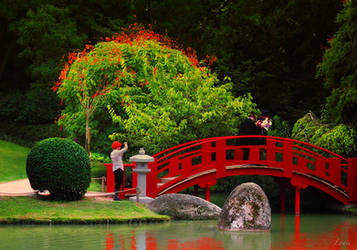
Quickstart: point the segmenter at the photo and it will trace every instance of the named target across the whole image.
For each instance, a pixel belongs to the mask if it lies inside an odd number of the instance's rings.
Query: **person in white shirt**
[[[113,171],[115,178],[115,192],[120,191],[120,189],[123,183],[123,179],[124,169],[122,158],[125,152],[127,151],[128,147],[127,142],[124,142],[124,148],[120,149],[122,144],[118,141],[114,141],[112,145],[113,150],[110,155],[113,165]],[[119,196],[118,198],[118,193],[115,193],[113,200],[120,200]]]

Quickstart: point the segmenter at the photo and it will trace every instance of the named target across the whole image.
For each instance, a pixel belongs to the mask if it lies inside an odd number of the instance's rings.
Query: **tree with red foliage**
[[[68,62],[60,74],[60,78],[54,89],[63,100],[65,105],[59,124],[64,126],[72,137],[77,137],[83,133],[80,125],[86,123],[86,148],[89,152],[89,127],[94,126],[96,121],[90,121],[96,111],[103,113],[106,107],[113,121],[117,126],[117,133],[112,134],[109,138],[129,141],[133,147],[145,146],[148,151],[153,153],[181,142],[210,136],[236,134],[239,121],[249,113],[255,110],[255,106],[250,95],[234,98],[230,92],[231,84],[222,85],[217,87],[218,79],[206,66],[201,65],[194,50],[190,49],[183,49],[173,41],[166,37],[157,34],[135,24],[110,38],[106,37],[103,41],[93,46],[89,45],[81,52],[70,54]],[[205,62],[214,63],[215,57],[207,57]]]

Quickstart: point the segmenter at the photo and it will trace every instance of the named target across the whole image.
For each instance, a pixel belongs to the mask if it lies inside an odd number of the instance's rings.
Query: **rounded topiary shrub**
[[[50,192],[51,196],[57,199],[72,200],[77,200],[82,198],[90,184],[91,176],[90,160],[88,155],[82,147],[76,143],[68,139],[58,138],[51,138],[41,141],[32,148],[27,158],[26,167],[27,175],[31,185],[34,190],[47,190]]]

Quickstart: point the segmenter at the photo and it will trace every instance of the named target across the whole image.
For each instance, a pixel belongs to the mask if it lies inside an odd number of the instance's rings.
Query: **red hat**
[[[113,150],[121,147],[122,144],[118,141],[114,141],[112,144],[112,148]]]

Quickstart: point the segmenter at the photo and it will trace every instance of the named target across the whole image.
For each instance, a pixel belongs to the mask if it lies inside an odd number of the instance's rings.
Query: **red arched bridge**
[[[311,144],[291,139],[268,136],[264,137],[258,136],[228,136],[203,139],[182,144],[163,151],[153,156],[156,160],[148,165],[151,171],[147,176],[147,196],[154,198],[162,194],[179,192],[191,186],[198,186],[206,189],[206,200],[210,199],[210,187],[216,184],[217,179],[237,175],[259,175],[274,176],[280,184],[281,190],[281,209],[285,211],[284,189],[289,186],[295,188],[295,212],[299,215],[300,201],[300,190],[312,186],[330,195],[344,204],[357,203],[357,158],[345,158],[327,150]],[[114,192],[113,175],[111,169],[111,164],[106,164],[108,181],[107,192]],[[133,187],[136,187],[136,176],[133,172]],[[135,164],[126,164],[126,167],[135,167]]]

